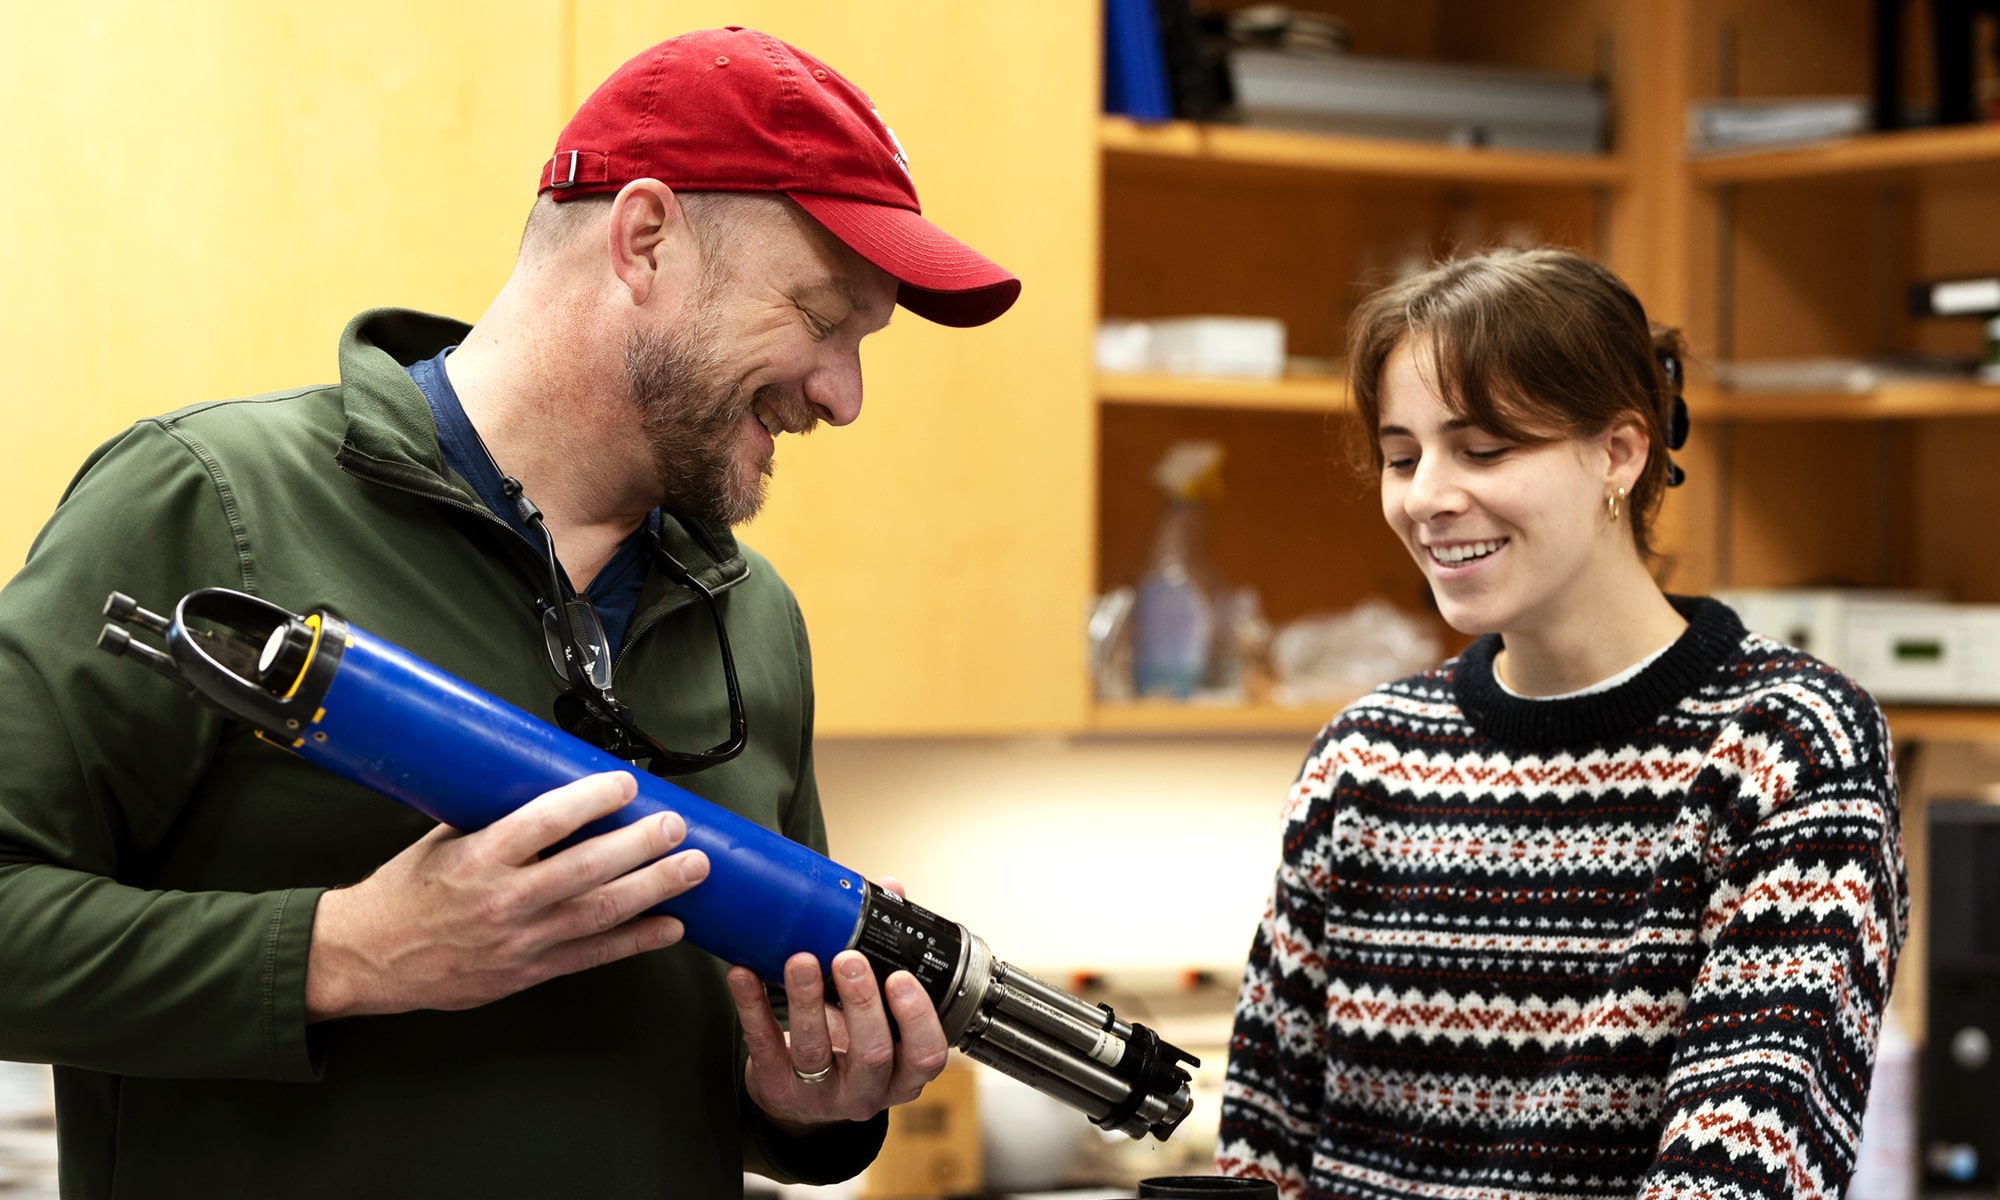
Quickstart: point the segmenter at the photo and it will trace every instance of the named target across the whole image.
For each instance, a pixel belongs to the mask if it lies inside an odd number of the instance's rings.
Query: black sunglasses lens
[[[542,615],[543,633],[551,664],[563,682],[572,682],[572,674],[563,666],[571,660],[570,646],[574,646],[582,661],[577,664],[584,680],[599,690],[607,689],[611,682],[613,661],[608,649],[608,640],[594,607],[582,600],[571,600],[558,607],[546,608]],[[560,623],[567,621],[569,636],[566,643]]]
[[[615,720],[593,710],[593,706],[574,691],[558,696],[554,708],[558,725],[565,731],[600,748],[622,757],[628,757],[635,749],[624,730]]]

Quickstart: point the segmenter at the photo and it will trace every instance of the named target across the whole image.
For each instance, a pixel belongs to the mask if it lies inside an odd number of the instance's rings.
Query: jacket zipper
[[[352,474],[385,487],[473,515],[503,530],[509,535],[506,542],[518,565],[526,566],[531,578],[540,573],[545,564],[516,529],[484,505],[471,503],[455,490],[437,483],[434,475],[413,468],[407,472],[412,478],[403,478],[404,470],[394,465],[362,457],[357,453],[352,457],[345,453],[337,458],[338,465]],[[351,444],[343,444],[343,452],[352,450]],[[544,590],[537,582],[534,591]]]
[[[546,565],[516,529],[484,505],[470,503],[454,489],[439,484],[431,473],[364,457],[347,442],[336,460],[343,470],[383,486],[478,516],[505,531],[510,549],[520,563],[524,554],[536,559],[530,569],[531,576],[539,574]],[[666,617],[698,600],[692,589],[681,588],[680,599],[654,608],[628,631],[613,662],[613,675],[641,636]],[[690,530],[690,534],[714,558],[715,550],[704,537]],[[737,582],[731,579],[711,591],[720,593]],[[657,568],[649,561],[649,570]]]

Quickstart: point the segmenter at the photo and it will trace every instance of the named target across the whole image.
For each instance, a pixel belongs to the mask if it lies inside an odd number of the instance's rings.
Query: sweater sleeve
[[[1710,945],[1689,995],[1668,1077],[1657,1156],[1638,1194],[1642,1197],[1839,1197],[1852,1173],[1877,1042],[1909,909],[1887,726],[1869,697],[1839,680],[1836,690],[1801,686],[1725,730],[1709,759],[1738,778],[1738,815],[1711,850],[1723,858],[1722,877],[1702,915],[1701,935]]]
[[[303,1031],[303,981],[316,889],[250,894],[156,890],[145,885],[146,864],[169,837],[220,736],[220,720],[161,677],[95,649],[105,597],[115,588],[159,609],[198,585],[246,585],[242,539],[229,518],[227,491],[189,446],[147,421],[100,450],[82,471],[0,598],[0,821],[0,1049],[1,1057],[137,1075],[297,1080],[314,1077]]]
[[[1338,723],[1322,733],[1287,796],[1282,817],[1282,853],[1272,892],[1255,933],[1235,1010],[1215,1163],[1219,1174],[1266,1179],[1277,1184],[1285,1200],[1301,1200],[1318,1136],[1325,1084],[1325,1000],[1327,988],[1324,903],[1327,845],[1337,799],[1341,746]]]

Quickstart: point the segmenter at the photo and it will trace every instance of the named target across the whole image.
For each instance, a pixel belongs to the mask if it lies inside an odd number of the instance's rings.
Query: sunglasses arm
[[[1191,1056],[1153,1033],[998,960],[968,928],[922,908],[810,849],[654,775],[633,771],[639,795],[620,811],[580,829],[572,843],[670,809],[688,828],[683,848],[704,850],[712,864],[706,881],[653,910],[682,919],[688,941],[775,984],[788,957],[805,950],[827,965],[840,950],[856,949],[870,959],[879,980],[906,969],[927,989],[951,1043],[969,1056],[1077,1109],[1103,1129],[1166,1140],[1191,1109]],[[240,592],[206,588],[181,598],[170,620],[114,593],[99,647],[147,665],[280,748],[465,832],[482,827],[555,787],[593,773],[630,769],[628,764],[328,613],[301,615]],[[162,638],[164,651],[135,640],[122,624]]]

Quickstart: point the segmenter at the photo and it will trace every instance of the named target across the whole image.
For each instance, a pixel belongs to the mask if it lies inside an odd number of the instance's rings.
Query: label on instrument
[[[1044,1022],[1029,1022],[1049,1031],[1065,1028],[1093,1037],[1090,1047],[1076,1047],[1093,1060],[1107,1067],[1115,1067],[1122,1061],[1126,1048],[1126,1041],[1106,1029],[1092,1029],[1074,1015],[1058,1010],[1032,994],[1016,987],[1008,987],[1005,1005],[1029,1009],[1044,1015]]]
[[[871,883],[868,888],[861,927],[854,947],[869,959],[880,981],[895,969],[907,970],[920,982],[936,1006],[942,1009],[959,966],[963,947],[963,929],[958,925]]]

